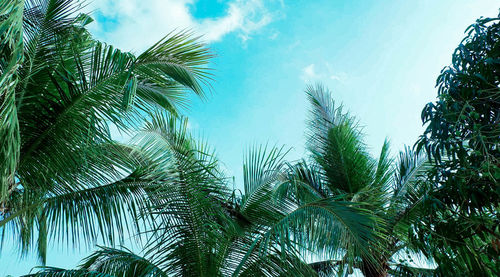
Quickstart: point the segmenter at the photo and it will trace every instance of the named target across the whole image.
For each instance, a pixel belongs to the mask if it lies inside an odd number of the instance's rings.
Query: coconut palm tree
[[[150,183],[148,172],[144,171],[143,161],[136,155],[131,155],[131,148],[113,141],[109,126],[114,125],[121,131],[139,126],[150,110],[161,109],[176,115],[178,108],[185,105],[188,91],[203,97],[202,85],[210,78],[206,66],[211,56],[207,48],[188,33],[171,33],[139,55],[121,51],[92,38],[86,27],[92,20],[88,15],[81,13],[83,4],[76,0],[16,0],[0,2],[0,228],[3,235],[11,236],[24,254],[35,246],[43,262],[46,254],[47,239],[68,239],[76,245],[86,242],[94,242],[99,237],[110,243],[121,241],[123,230],[136,225],[127,223],[144,204]]]
[[[353,203],[336,199],[324,199],[301,206],[278,190],[285,179],[284,155],[288,152],[281,148],[260,147],[249,152],[244,165],[243,192],[239,197],[238,190],[229,190],[228,179],[222,173],[215,157],[204,144],[195,142],[186,132],[187,122],[159,114],[132,140],[139,150],[150,162],[149,171],[161,185],[149,214],[151,227],[143,234],[150,239],[140,256],[126,249],[102,248],[84,260],[78,269],[72,270],[45,267],[31,276],[245,276],[313,276],[317,274],[304,261],[301,252],[313,250],[327,244],[345,246],[352,243],[355,248],[368,247],[377,238],[373,227],[375,221],[369,212]],[[329,227],[328,232],[333,235],[325,240],[325,226]],[[301,244],[307,236],[309,244]],[[316,221],[321,224],[304,225]],[[332,237],[343,241],[333,242]]]
[[[407,261],[416,256],[409,235],[412,221],[421,215],[422,201],[425,194],[425,172],[428,166],[423,157],[408,149],[400,153],[399,158],[396,162],[390,157],[388,140],[384,142],[380,155],[377,159],[371,157],[363,140],[363,135],[355,119],[342,111],[342,107],[336,107],[330,92],[320,85],[308,87],[306,91],[312,106],[310,118],[308,123],[307,144],[309,158],[289,166],[289,182],[283,182],[282,189],[290,194],[302,205],[333,198],[358,203],[382,220],[373,226],[384,237],[376,247],[371,246],[367,254],[354,248],[341,247],[342,251],[323,255],[323,259],[311,265],[324,275],[336,273],[352,272],[356,267],[366,276],[387,276],[387,274],[405,273],[431,274],[432,270],[416,267]],[[330,236],[327,228],[323,231],[326,236]],[[412,254],[403,256],[404,250]]]

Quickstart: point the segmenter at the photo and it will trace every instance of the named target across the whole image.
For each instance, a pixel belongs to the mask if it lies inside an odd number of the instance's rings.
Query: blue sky
[[[424,105],[436,97],[435,81],[442,67],[450,63],[452,52],[463,37],[465,28],[481,16],[494,16],[498,14],[499,3],[495,0],[347,1],[275,1],[253,0],[248,1],[168,0],[96,0],[88,8],[94,11],[95,23],[91,26],[94,36],[126,50],[139,52],[172,30],[189,28],[202,35],[217,56],[213,63],[215,78],[211,92],[205,101],[193,98],[190,108],[184,112],[190,119],[190,129],[215,147],[229,174],[235,176],[237,185],[241,183],[242,161],[245,150],[256,144],[286,145],[293,148],[288,159],[298,159],[304,155],[304,131],[308,105],[303,91],[307,84],[321,82],[332,90],[334,98],[359,120],[367,136],[367,143],[376,154],[386,137],[390,138],[394,154],[406,144],[413,144],[422,131],[420,113]],[[37,261],[30,256],[20,262],[8,244],[0,258],[0,276],[11,274],[15,276],[28,272]],[[54,245],[48,256],[48,266],[73,267],[88,251],[74,251],[62,245]]]

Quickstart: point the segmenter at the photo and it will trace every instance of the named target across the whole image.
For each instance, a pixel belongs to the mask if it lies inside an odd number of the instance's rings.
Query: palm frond
[[[159,167],[158,170],[170,170],[176,174],[171,178],[162,182],[162,186],[158,193],[160,200],[152,208],[152,214],[155,218],[154,227],[146,233],[152,238],[147,247],[146,254],[156,264],[169,274],[181,274],[197,276],[207,274],[216,270],[221,261],[214,260],[213,250],[219,242],[222,230],[229,233],[232,228],[221,204],[227,197],[228,192],[220,176],[217,161],[214,156],[203,143],[196,143],[186,130],[187,121],[163,114],[158,114],[153,117],[153,121],[146,125],[143,132],[133,139],[134,143],[142,146],[144,151],[148,153]]]
[[[38,272],[31,274],[21,276],[24,277],[114,277],[114,275],[103,274],[103,273],[78,269],[67,270],[65,269],[53,267],[38,267]]]
[[[126,248],[122,249],[116,249],[105,247],[100,247],[100,249],[96,251],[88,257],[84,259],[80,267],[81,269],[103,273],[112,276],[129,276],[139,277],[158,276],[158,277],[169,276],[164,272],[159,267],[143,257],[136,255]]]
[[[129,174],[136,174],[145,165],[127,163],[129,153],[112,153],[117,157],[109,158],[107,147],[119,147],[111,139],[109,123],[122,130],[139,125],[147,112],[158,108],[176,114],[179,108],[186,105],[186,93],[193,92],[201,96],[210,76],[207,64],[212,56],[207,48],[188,32],[171,33],[138,57],[93,39],[85,27],[93,20],[81,12],[86,2],[75,0],[29,0],[2,2],[0,6],[1,56],[0,64],[1,82],[0,107],[0,158],[1,187],[0,186],[1,226],[9,226],[16,230],[11,235],[18,235],[21,252],[26,253],[38,234],[37,246],[42,257],[48,239],[74,238],[76,233],[83,232],[83,238],[93,241],[98,234],[115,242],[114,234],[127,225],[123,220],[124,215],[138,207],[138,197],[144,197],[155,173],[167,174],[158,170],[145,174],[143,170],[140,178],[125,185],[118,182]],[[98,193],[109,193],[111,201],[105,201]]]
[[[343,260],[325,260],[321,261],[315,262],[309,264],[318,274],[320,276],[335,276],[335,275],[339,276],[339,273],[342,273],[344,269],[343,266],[346,262]],[[351,266],[348,267],[352,270]]]
[[[189,32],[184,31],[177,33],[170,33],[143,53],[138,56],[134,70],[140,76],[146,76],[160,87],[164,84],[169,84],[172,80],[180,84],[185,87],[192,89],[198,95],[203,96],[202,84],[206,85],[211,76],[207,71],[206,65],[213,56],[205,45],[198,42],[199,38],[195,37]]]
[[[19,159],[20,138],[19,129],[19,123],[17,113],[15,90],[18,80],[17,70],[22,62],[23,58],[22,20],[23,6],[23,1],[5,1],[0,4],[0,142],[0,209],[5,209],[4,202],[8,196],[10,190],[16,186],[14,178],[16,166]]]
[[[271,147],[268,151],[267,146],[260,146],[259,148],[251,149],[244,159],[245,161],[243,165],[244,183],[244,196],[242,200],[242,211],[252,210],[258,213],[249,206],[259,206],[259,203],[254,201],[262,201],[262,196],[272,196],[268,192],[272,190],[274,183],[281,173],[281,169],[283,165],[285,155],[290,151],[285,149],[284,146],[280,147]],[[270,198],[266,198],[264,201]]]
[[[396,170],[394,178],[395,180],[393,188],[391,202],[388,211],[391,215],[391,226],[395,226],[403,219],[410,222],[418,215],[418,208],[422,206],[425,195],[428,191],[427,184],[427,172],[432,166],[426,158],[425,154],[416,152],[415,152],[408,147],[405,150],[400,152]]]
[[[290,241],[296,242],[297,246],[308,251],[313,251],[322,257],[337,257],[347,250],[348,256],[347,263],[354,263],[354,258],[360,256],[369,260],[373,260],[372,251],[375,249],[380,249],[380,245],[385,239],[383,234],[377,231],[376,226],[383,224],[371,211],[364,209],[362,203],[357,203],[342,201],[342,198],[323,198],[297,207],[291,212],[282,217],[279,221],[273,224],[271,230],[268,235],[276,235],[284,247]]]
[[[305,160],[302,160],[294,164],[288,162],[287,166],[286,175],[284,176],[285,180],[279,183],[275,189],[275,193],[278,198],[282,198],[286,197],[293,198],[297,203],[301,204],[310,202],[320,198],[326,198],[331,196],[331,191],[330,193],[329,188],[325,183],[324,176],[319,166],[313,163],[309,163]]]
[[[376,167],[376,163],[369,155],[361,138],[361,133],[358,127],[352,118],[342,112],[342,107],[336,108],[329,91],[319,85],[316,87],[308,87],[306,91],[311,103],[312,107],[310,119],[308,125],[308,142],[307,147],[313,158],[323,169],[331,191],[337,191],[341,194],[346,193],[356,193],[364,187],[371,183]]]
[[[262,253],[269,253],[271,245],[276,244],[280,246],[281,251],[286,252],[300,250],[304,253],[313,253],[326,256],[339,255],[348,249],[351,254],[349,262],[352,262],[355,256],[366,256],[368,260],[372,256],[369,252],[370,247],[378,247],[379,240],[383,239],[383,235],[375,230],[375,226],[383,224],[368,210],[364,209],[362,203],[347,202],[342,200],[346,196],[331,197],[329,192],[325,191],[329,187],[324,187],[321,181],[322,175],[318,175],[319,168],[310,167],[304,162],[294,166],[289,166],[290,172],[285,174],[278,152],[275,148],[268,152],[259,150],[254,155],[250,155],[253,166],[247,168],[249,176],[263,176],[256,173],[271,172],[264,178],[255,178],[258,184],[249,196],[245,196],[242,202],[241,212],[252,225],[255,233],[254,238],[246,244],[251,246],[240,259],[240,269],[245,263],[245,259],[250,259],[255,251]]]
[[[379,157],[373,185],[374,186],[382,188],[388,188],[391,183],[393,174],[394,173],[392,169],[393,164],[394,160],[390,157],[389,142],[386,138],[383,145],[381,152]]]
[[[148,163],[138,160],[135,155],[129,154],[129,168],[122,167],[122,173],[113,168],[103,173],[110,174],[114,178],[108,178],[106,182],[97,181],[93,184],[80,184],[76,182],[65,186],[61,184],[48,190],[43,190],[39,192],[30,190],[24,191],[17,191],[12,195],[10,203],[12,211],[5,218],[0,221],[0,227],[8,230],[7,234],[11,234],[14,240],[19,242],[22,253],[26,253],[34,240],[38,239],[37,246],[43,262],[48,239],[61,241],[65,238],[72,242],[73,246],[83,245],[81,241],[94,244],[98,237],[111,244],[122,242],[123,234],[131,233],[140,229],[137,221],[138,215],[146,210],[150,202],[148,197],[152,197],[158,187],[157,181],[160,177],[153,174],[149,169]],[[122,152],[131,150],[127,147],[121,147],[112,146],[104,148],[108,155],[97,155],[103,164],[114,164],[113,160],[119,159],[124,166],[128,157]],[[37,233],[33,232],[36,227]]]

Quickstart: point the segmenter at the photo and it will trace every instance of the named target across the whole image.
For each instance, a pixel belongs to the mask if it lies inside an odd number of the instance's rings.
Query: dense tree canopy
[[[420,224],[419,235],[430,254],[436,259],[442,274],[496,276],[500,275],[500,264],[498,258],[500,254],[500,180],[500,18],[481,18],[467,29],[467,36],[453,53],[451,66],[444,68],[437,80],[438,92],[438,101],[426,105],[422,112],[422,120],[428,126],[418,143],[418,147],[426,149],[435,166],[431,173],[433,180],[428,197],[428,215]]]

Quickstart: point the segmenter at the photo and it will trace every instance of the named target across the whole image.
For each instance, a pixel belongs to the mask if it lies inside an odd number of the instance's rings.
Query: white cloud
[[[326,62],[321,67],[320,65],[318,70],[316,64],[310,64],[302,68],[301,78],[304,82],[308,82],[325,81],[332,80],[340,82],[344,82],[347,78],[347,76],[344,72],[334,73],[330,64]]]
[[[96,0],[89,8],[104,16],[97,18],[92,30],[97,36],[124,50],[142,51],[147,47],[160,39],[172,30],[182,30],[186,29],[193,30],[196,34],[203,35],[204,42],[213,42],[222,39],[225,35],[234,32],[245,41],[249,39],[251,35],[271,22],[274,15],[267,6],[270,1],[260,0],[234,0],[228,4],[223,16],[211,18],[197,19],[191,13],[188,5],[196,5],[196,0]]]
[[[315,79],[317,79],[318,75],[315,70],[315,66],[314,64],[310,64],[302,69],[302,74],[301,78],[305,81],[311,81]]]
[[[330,79],[340,81],[341,79],[341,77],[337,75],[332,75],[331,74]]]

